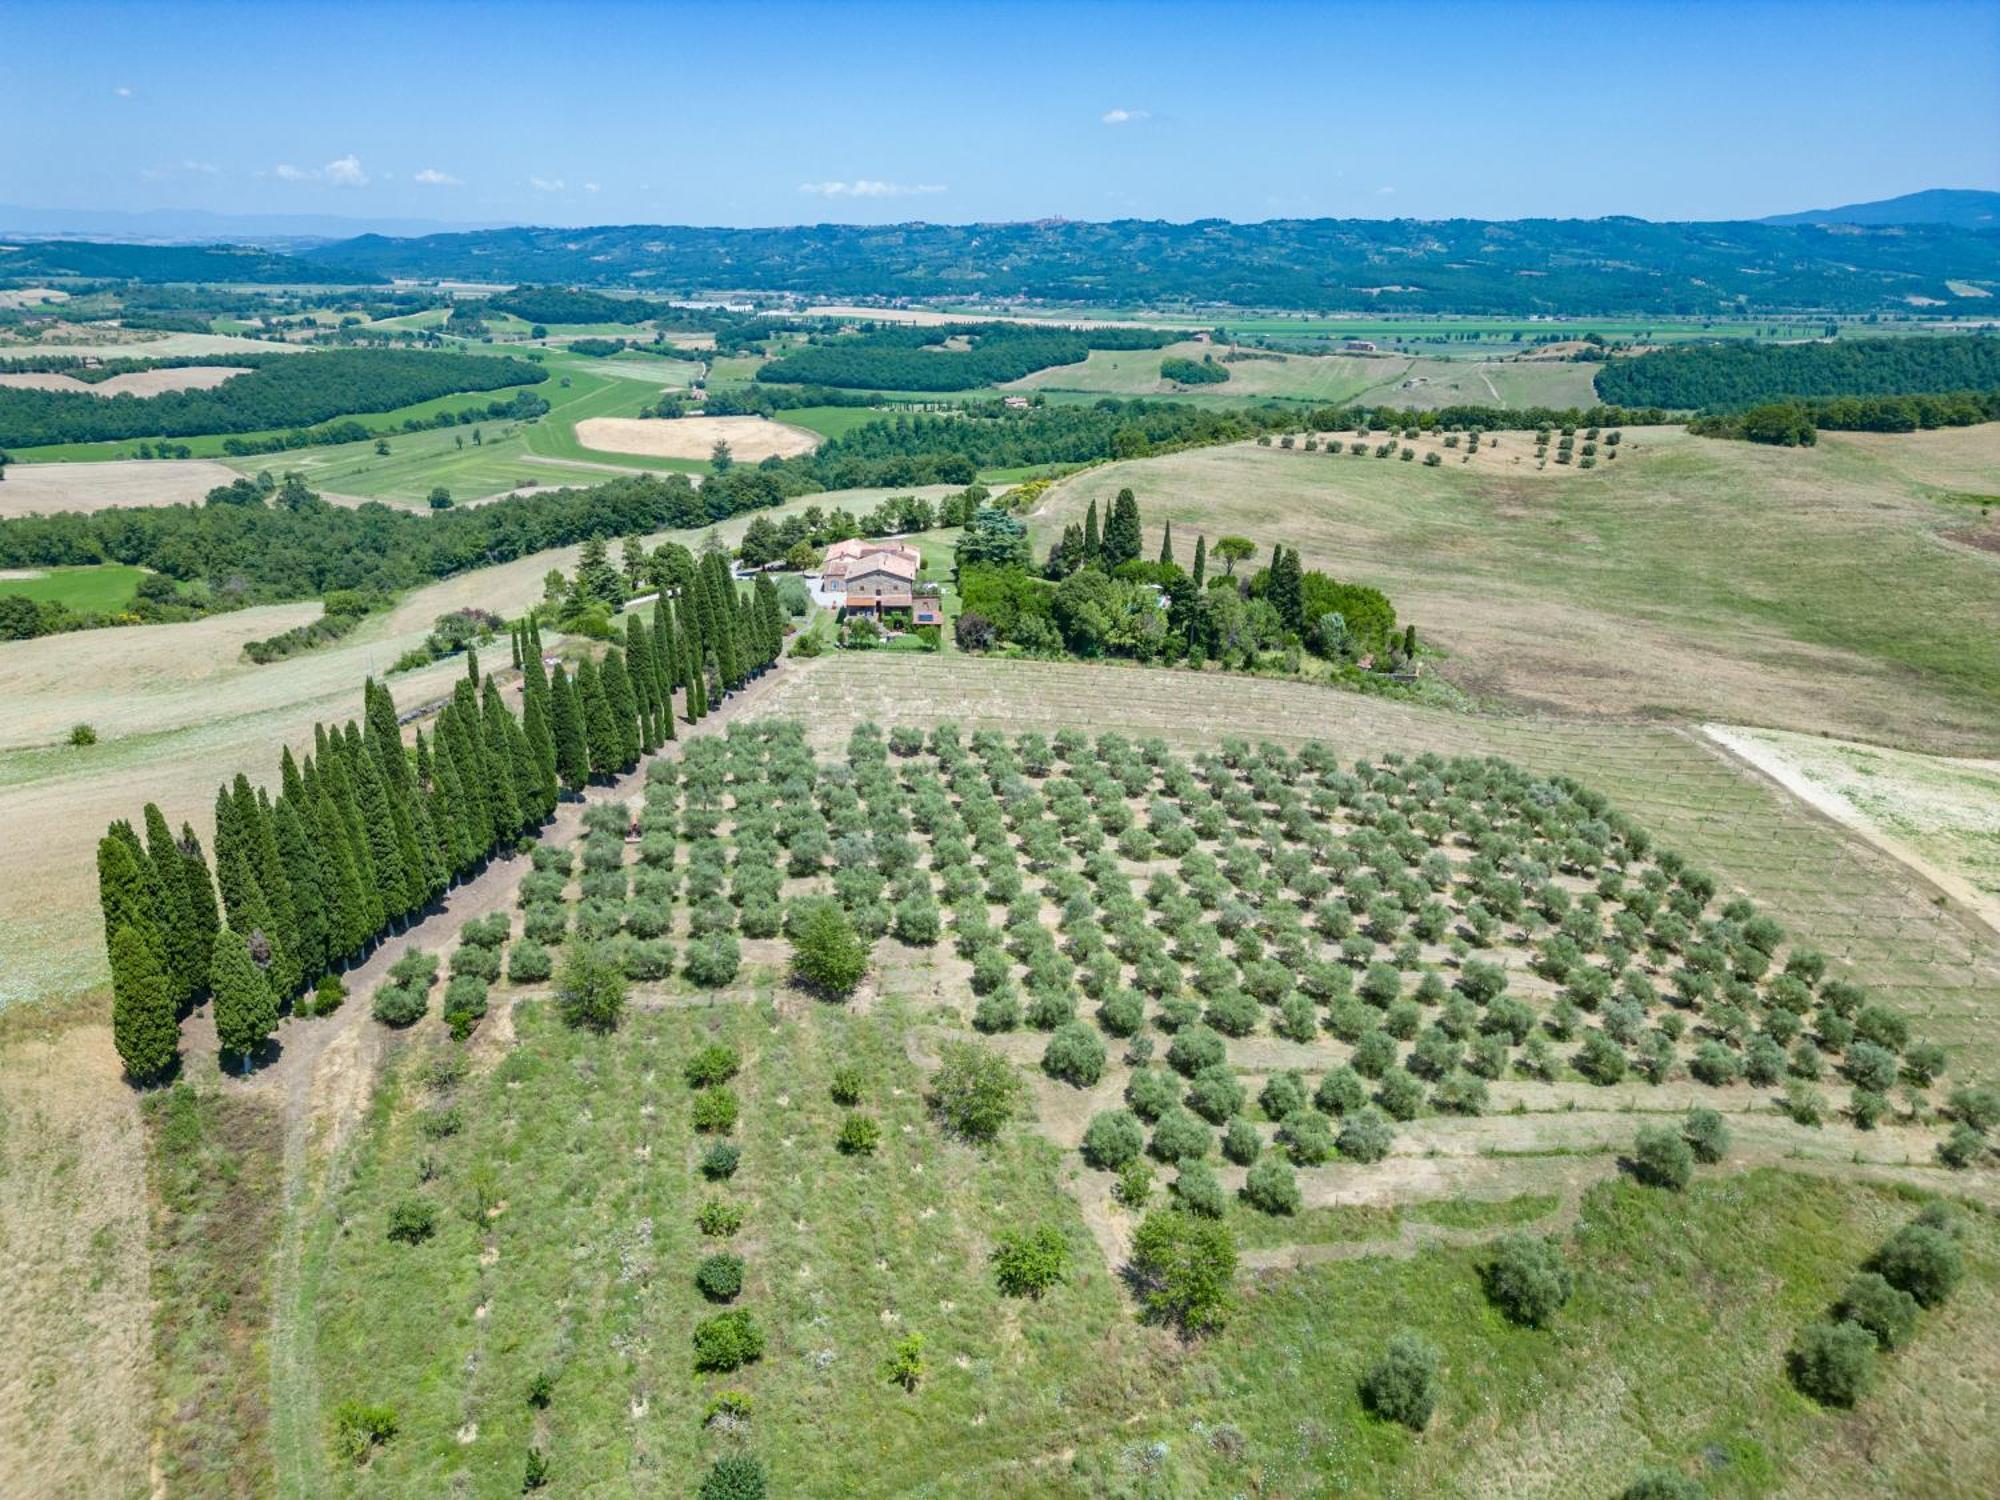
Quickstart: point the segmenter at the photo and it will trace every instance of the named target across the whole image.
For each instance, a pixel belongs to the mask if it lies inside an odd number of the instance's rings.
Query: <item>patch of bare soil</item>
[[[0,1320],[6,1352],[0,1370],[0,1490],[22,1496],[127,1495],[147,1489],[150,1413],[150,1305],[145,1151],[137,1095],[123,1084],[108,1026],[83,1024],[50,1036],[21,1039],[0,1050]]]
[[[821,442],[818,433],[755,416],[692,416],[670,419],[600,417],[583,419],[576,425],[577,440],[588,449],[692,460],[708,460],[718,442],[726,442],[737,461],[754,462],[770,457],[790,457],[811,452]]]

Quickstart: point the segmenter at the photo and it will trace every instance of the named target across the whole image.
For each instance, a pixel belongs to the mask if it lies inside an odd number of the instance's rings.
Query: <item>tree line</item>
[[[108,398],[87,392],[0,387],[0,447],[253,431],[302,427],[359,412],[386,411],[452,394],[537,383],[547,379],[546,370],[523,360],[463,354],[345,348],[309,355],[249,356],[250,371],[209,389],[169,391],[145,398],[122,393]]]
[[[338,972],[415,918],[496,854],[517,849],[553,812],[561,795],[623,773],[676,734],[675,692],[692,722],[778,659],[783,620],[768,579],[746,593],[737,590],[720,555],[711,553],[678,601],[656,600],[650,629],[638,615],[628,619],[624,645],[546,672],[539,630],[530,620],[513,631],[512,647],[521,682],[521,710],[510,709],[494,675],[481,673],[476,653],[430,728],[407,747],[390,690],[371,679],[364,684],[362,721],[314,728],[313,749],[299,762],[288,745],[281,753],[277,796],[239,773],[216,793],[212,867],[190,824],[175,838],[156,804],[143,809],[144,836],[126,819],[113,823],[98,845],[99,894],[112,979],[114,1042],[132,1080],[149,1083],[171,1073],[179,1061],[179,1020],[195,1005],[211,999],[221,1052],[248,1061],[290,1006],[305,1014],[340,1003]]]
[[[1819,430],[1902,432],[1971,425],[2000,420],[2000,387],[1989,391],[1871,397],[1845,397],[1762,403],[1741,411],[1698,416],[1687,423],[1690,433],[1787,446],[1812,446]]]
[[[1780,399],[1896,396],[2000,390],[2000,338],[1982,335],[1860,338],[1792,344],[1734,341],[1680,345],[1610,362],[1596,375],[1596,390],[1607,401],[1706,411],[1733,410]]]
[[[881,390],[958,391],[1003,383],[1048,367],[1082,362],[1092,349],[1154,349],[1178,340],[1178,333],[1132,328],[1068,329],[1009,323],[930,326],[878,325],[861,333],[823,336],[762,366],[755,377],[759,383],[808,384]],[[940,347],[953,340],[968,341],[968,348],[950,350]]]

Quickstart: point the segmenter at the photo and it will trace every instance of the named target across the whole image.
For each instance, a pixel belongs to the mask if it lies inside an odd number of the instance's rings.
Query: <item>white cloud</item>
[[[129,99],[134,97],[134,90],[128,86],[116,86],[113,91],[116,97],[123,99]]]
[[[591,182],[587,182],[583,184],[583,192],[594,194],[600,191],[599,183]]]
[[[828,181],[801,183],[799,192],[833,198],[842,197],[871,198],[938,194],[947,191],[943,185],[929,184],[904,185],[880,180],[859,179],[851,181]]]
[[[1383,186],[1376,190],[1378,196],[1382,196],[1393,195],[1396,190],[1393,186]]]
[[[529,180],[530,186],[538,191],[547,192],[560,192],[565,190],[566,185],[563,179],[547,179],[531,176]]]
[[[435,168],[425,168],[414,174],[414,180],[422,184],[440,186],[455,186],[462,185],[462,180],[450,174]]]
[[[304,169],[290,163],[280,163],[272,169],[271,175],[288,182],[323,181],[335,186],[357,188],[368,186],[370,179],[356,155],[350,153],[316,169]]]
[[[1142,109],[1112,108],[1100,116],[1101,123],[1108,126],[1115,126],[1142,122],[1150,118],[1150,112]]]

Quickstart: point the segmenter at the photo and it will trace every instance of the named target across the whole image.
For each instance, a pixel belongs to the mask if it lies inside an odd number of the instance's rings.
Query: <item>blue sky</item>
[[[1749,217],[1943,186],[2000,188],[2000,4],[1455,4],[918,4],[374,4],[7,3],[0,19],[0,202],[33,207],[405,216],[457,221],[771,223],[1127,217]]]

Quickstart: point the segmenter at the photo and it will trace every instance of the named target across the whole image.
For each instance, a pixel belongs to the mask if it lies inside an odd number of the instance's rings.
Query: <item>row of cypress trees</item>
[[[650,629],[636,616],[628,621],[624,646],[581,661],[574,676],[545,672],[539,627],[531,620],[513,631],[513,654],[522,675],[522,711],[513,712],[475,654],[431,727],[406,748],[391,693],[371,679],[365,684],[362,722],[314,729],[314,748],[302,765],[284,748],[276,798],[240,773],[216,794],[213,872],[190,825],[175,839],[156,804],[144,808],[144,839],[127,820],[116,821],[98,845],[100,894],[112,978],[114,1040],[130,1077],[145,1082],[168,1074],[178,1062],[179,1019],[210,997],[222,1052],[247,1057],[274,1031],[280,1011],[316,979],[333,974],[428,908],[450,887],[547,820],[563,791],[615,776],[675,736],[675,691],[692,723],[778,657],[783,635],[783,613],[767,578],[741,596],[720,553],[710,555],[676,607],[661,596]]]

